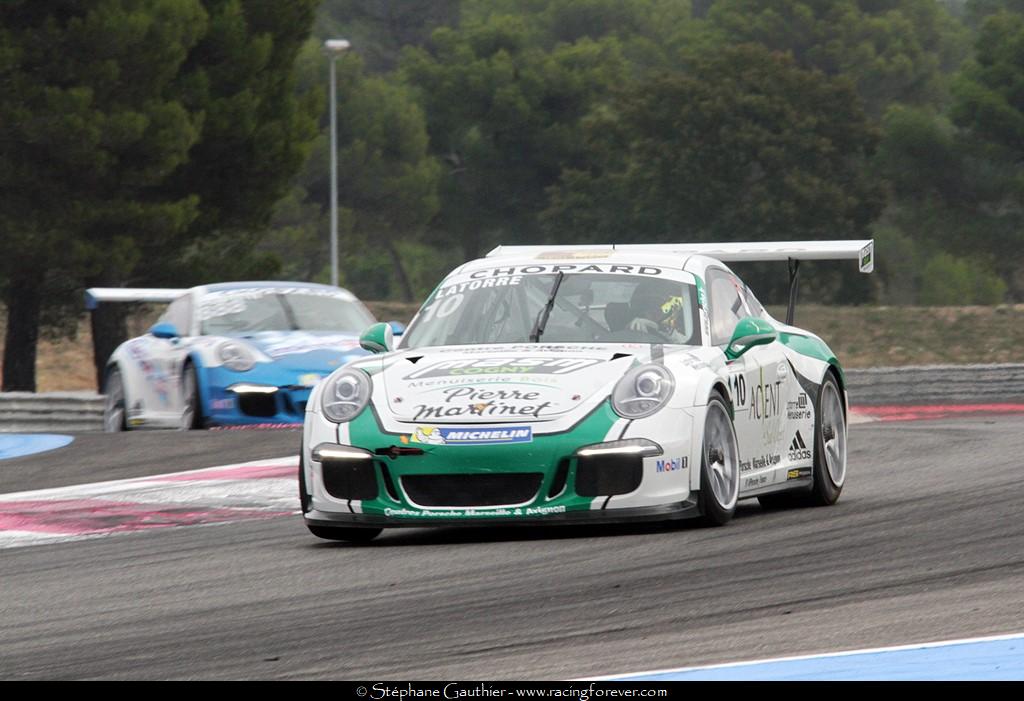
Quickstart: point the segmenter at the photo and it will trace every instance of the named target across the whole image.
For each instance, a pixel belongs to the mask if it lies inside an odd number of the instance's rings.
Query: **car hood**
[[[232,338],[248,344],[265,356],[265,360],[284,370],[318,372],[326,375],[349,360],[367,354],[359,346],[358,335],[332,332],[298,331],[266,331]]]
[[[400,352],[390,358],[381,372],[388,409],[396,420],[410,422],[451,423],[494,423],[553,420],[567,413],[593,407],[607,397],[616,381],[637,362],[650,360],[650,346],[643,344],[598,346],[577,344],[551,345],[503,345],[434,347]]]

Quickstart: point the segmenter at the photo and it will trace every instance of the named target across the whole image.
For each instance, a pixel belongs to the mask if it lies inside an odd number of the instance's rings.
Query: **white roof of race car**
[[[702,243],[569,245],[537,246],[499,246],[488,253],[487,258],[506,257],[540,260],[579,260],[621,257],[625,254],[632,258],[647,254],[688,256],[701,255],[727,262],[779,261],[798,260],[831,260],[852,259],[857,260],[860,272],[871,273],[874,266],[873,239],[860,240],[765,242]]]
[[[316,283],[284,281],[243,281],[202,285],[186,289],[164,288],[90,288],[85,291],[86,308],[93,311],[100,302],[138,302],[161,303],[171,302],[183,295],[192,291],[197,291],[201,294],[256,288],[284,288],[288,289],[301,288],[332,290],[355,300],[354,295],[344,289]]]

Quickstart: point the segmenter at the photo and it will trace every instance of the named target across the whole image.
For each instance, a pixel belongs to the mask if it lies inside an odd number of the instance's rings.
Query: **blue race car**
[[[351,359],[367,354],[359,347],[358,334],[376,320],[352,293],[340,288],[317,284],[288,282],[237,282],[201,286],[186,290],[97,288],[86,291],[87,308],[102,302],[171,302],[150,332],[119,345],[106,364],[103,387],[106,398],[103,424],[108,432],[138,428],[194,428],[235,425],[301,424],[310,391],[321,379]]]

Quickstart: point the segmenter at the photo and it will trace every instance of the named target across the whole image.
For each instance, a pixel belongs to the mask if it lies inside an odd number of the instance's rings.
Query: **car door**
[[[740,451],[741,494],[765,489],[785,479],[785,459],[784,442],[787,432],[785,413],[793,379],[781,346],[777,340],[768,344],[754,347],[728,364],[729,389],[734,403],[734,420]],[[724,268],[709,267],[706,272],[710,309],[711,344],[724,350],[741,318],[758,315],[751,309],[744,292],[745,286],[734,273]]]
[[[160,338],[147,333],[144,349],[145,355],[139,362],[145,377],[142,398],[146,411],[157,422],[175,425],[183,410],[181,383],[181,373],[188,351],[192,332],[192,294],[185,294],[170,304],[158,322],[173,324],[179,335],[173,338]]]

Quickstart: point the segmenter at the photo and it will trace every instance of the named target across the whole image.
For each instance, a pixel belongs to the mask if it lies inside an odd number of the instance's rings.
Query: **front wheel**
[[[195,367],[190,363],[185,364],[181,381],[183,409],[179,429],[186,430],[202,428],[202,416],[199,399],[198,384]]]
[[[303,514],[307,513],[311,510],[310,498],[307,489],[305,477],[304,454],[302,446],[300,446],[298,478],[298,486],[300,507]]]
[[[704,525],[719,526],[726,524],[733,517],[738,499],[740,478],[738,461],[739,449],[732,418],[724,397],[716,390],[709,399],[705,423],[701,460],[701,482],[698,501]]]

